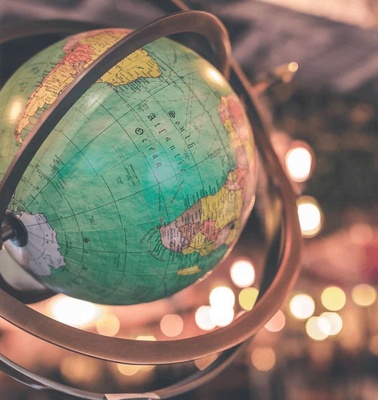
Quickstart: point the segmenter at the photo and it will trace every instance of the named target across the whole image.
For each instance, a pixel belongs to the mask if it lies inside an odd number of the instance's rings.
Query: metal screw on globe
[[[27,228],[27,244],[22,246],[9,240],[4,245],[13,258],[26,270],[51,290],[98,303],[115,304],[132,304],[150,301],[171,295],[195,282],[209,272],[229,253],[239,236],[253,205],[256,186],[255,148],[251,128],[241,103],[221,73],[213,66],[193,51],[169,39],[162,38],[144,46],[128,56],[109,70],[89,88],[59,122],[38,151],[20,181],[8,208]],[[25,63],[9,80],[0,92],[0,181],[20,146],[42,115],[77,76],[113,45],[130,32],[124,29],[103,29],[70,36],[41,52]]]

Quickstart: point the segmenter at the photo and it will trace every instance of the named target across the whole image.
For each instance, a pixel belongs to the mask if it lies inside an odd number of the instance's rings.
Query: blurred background
[[[378,0],[331,0],[321,2],[314,0],[209,0],[186,2],[194,8],[209,11],[218,16],[229,30],[234,56],[254,84],[278,66],[295,62],[300,66],[293,82],[273,84],[261,97],[270,111],[273,124],[272,141],[298,195],[298,210],[304,243],[302,271],[296,286],[278,312],[257,335],[242,355],[218,377],[200,388],[176,399],[329,400],[369,400],[378,397],[378,306],[377,297],[378,261],[378,120],[376,99],[378,90]],[[252,308],[258,294],[264,255],[256,237],[257,223],[252,217],[239,243],[227,261],[205,281],[166,300],[155,302],[153,306],[107,307],[74,301],[60,295],[32,306],[39,311],[71,325],[105,335],[156,340],[167,340],[198,335],[228,324],[241,313]],[[49,345],[22,332],[0,319],[0,348],[2,353],[35,372],[76,387],[107,392],[144,391],[162,387],[207,366],[215,357],[181,365],[162,367],[145,367],[118,365],[76,355]],[[29,0],[1,0],[0,5],[0,25],[5,25],[27,20],[48,19],[68,19],[135,27],[158,16],[160,11],[142,1],[106,0]],[[44,45],[39,40],[21,44],[16,48],[2,45],[0,56],[0,82],[4,82],[17,64]],[[67,396],[30,389],[0,373],[0,399],[67,399]],[[0,263],[12,263],[5,252],[1,252]]]

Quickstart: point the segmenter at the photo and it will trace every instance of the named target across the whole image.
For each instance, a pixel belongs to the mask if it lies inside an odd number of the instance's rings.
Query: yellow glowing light
[[[140,371],[141,367],[138,365],[119,364],[117,364],[117,368],[119,372],[123,375],[128,376],[132,376],[136,374]]]
[[[145,341],[156,341],[156,337],[153,335],[140,335],[136,337],[136,340]]]
[[[284,327],[286,322],[286,319],[284,313],[280,310],[278,310],[276,314],[265,324],[265,329],[266,329],[271,332],[277,332],[281,331]]]
[[[289,305],[291,313],[295,318],[303,320],[308,318],[312,316],[315,310],[315,303],[313,299],[310,295],[306,294],[299,294],[294,296],[291,300]]]
[[[183,319],[177,314],[167,314],[161,319],[160,324],[160,328],[163,333],[168,337],[175,337],[181,334],[183,330],[184,324]]]
[[[63,359],[60,365],[60,371],[63,376],[70,381],[75,383],[92,382],[99,378],[100,373],[99,364],[93,359],[88,359],[81,356],[74,355],[68,356]]]
[[[312,154],[308,148],[299,146],[289,150],[286,155],[285,160],[287,170],[290,177],[293,181],[298,182],[302,182],[306,181],[309,177],[311,172],[313,160]]]
[[[253,310],[252,309],[257,299],[259,292],[256,288],[249,287],[251,288],[246,288],[240,291],[238,298],[239,303],[242,308],[247,311]]]
[[[230,271],[231,278],[233,282],[237,287],[241,288],[245,288],[250,286],[254,283],[255,279],[255,270],[252,264],[249,260],[236,260],[232,265]]]
[[[210,316],[211,320],[215,325],[220,327],[224,327],[228,325],[233,321],[234,317],[234,309],[231,307],[224,307],[212,306],[210,309]]]
[[[358,284],[353,288],[352,293],[352,298],[354,302],[358,305],[363,307],[367,307],[371,305],[376,301],[377,297],[377,292],[375,288],[370,285],[366,284]]]
[[[329,330],[329,325],[328,321],[324,318],[316,317],[311,317],[306,323],[306,332],[310,338],[314,340],[319,341],[325,340],[328,336],[329,334],[325,331]]]
[[[320,207],[314,198],[307,196],[303,196],[299,198],[297,203],[298,207],[298,214],[302,235],[303,237],[310,238],[316,236],[320,231],[322,227],[323,222],[323,218],[322,213]]]
[[[211,291],[209,297],[209,301],[211,306],[219,308],[223,307],[227,307],[229,308],[234,306],[235,302],[235,296],[233,292],[229,287],[223,286],[218,286]]]
[[[54,318],[59,321],[65,324],[76,327],[82,327],[87,325],[93,322],[100,313],[100,308],[92,303],[68,297],[64,296],[57,296],[52,299],[50,303],[51,313]]]
[[[298,63],[296,62],[290,62],[288,66],[288,70],[292,73],[294,73],[298,71],[299,67]]]
[[[210,315],[210,311],[211,307],[209,306],[201,306],[196,310],[195,317],[195,321],[198,327],[201,329],[206,331],[214,329],[216,325],[215,325],[211,319]]]
[[[343,323],[342,319],[340,315],[334,312],[325,312],[320,315],[320,318],[325,318],[328,322],[328,335],[336,335],[340,333],[343,327]]]
[[[120,321],[118,317],[116,315],[112,314],[105,314],[104,316],[97,321],[96,322],[96,328],[98,333],[102,335],[109,336],[114,336],[119,332],[120,326]]]
[[[195,360],[194,362],[196,366],[199,370],[204,370],[209,366],[216,360],[218,356],[215,354],[213,355],[207,356],[207,357]]]
[[[270,347],[267,346],[263,347],[258,347],[254,349],[253,350],[251,354],[251,360],[253,365],[257,370],[262,371],[268,371],[272,369],[275,365],[276,363],[276,356],[274,350]]]
[[[321,295],[321,301],[323,305],[327,310],[332,311],[338,311],[342,309],[345,305],[346,301],[346,296],[344,291],[340,288],[335,286],[331,286],[324,289]]]
[[[326,317],[322,316],[318,316],[316,322],[317,320],[317,325],[320,331],[326,335],[329,336],[331,333],[331,325],[329,321]]]

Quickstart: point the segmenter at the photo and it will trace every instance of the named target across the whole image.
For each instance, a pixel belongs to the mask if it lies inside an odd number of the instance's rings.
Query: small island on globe
[[[225,79],[211,64],[191,50],[169,39],[161,38],[139,49],[113,67],[89,88],[57,124],[32,160],[16,189],[8,210],[23,222],[28,232],[27,245],[20,247],[10,240],[4,243],[6,250],[28,272],[51,290],[89,301],[106,304],[133,304],[151,301],[171,295],[196,282],[216,266],[231,250],[237,240],[253,206],[256,187],[256,170],[255,149],[251,128],[242,104]],[[123,29],[106,29],[87,32],[68,37],[37,54],[16,71],[0,91],[0,180],[27,136],[47,109],[57,100],[62,92],[97,58],[130,31]]]

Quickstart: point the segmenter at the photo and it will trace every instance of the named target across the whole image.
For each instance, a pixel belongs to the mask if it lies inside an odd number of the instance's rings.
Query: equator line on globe
[[[21,248],[7,241],[5,247],[22,266],[45,285],[55,291],[99,303],[116,304],[131,304],[154,300],[173,294],[195,282],[218,264],[234,245],[253,206],[256,182],[254,146],[251,129],[239,100],[221,74],[205,60],[189,49],[168,39],[159,39],[132,53],[102,76],[76,103],[61,120],[37,153],[18,186],[9,208],[24,224],[28,231],[28,244]],[[76,77],[105,51],[129,32],[121,29],[108,29],[84,33],[69,37],[36,55],[17,71],[0,92],[0,179],[23,140],[44,112]]]

